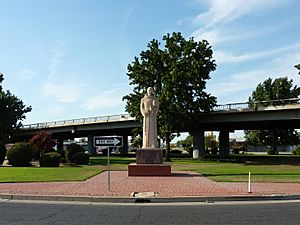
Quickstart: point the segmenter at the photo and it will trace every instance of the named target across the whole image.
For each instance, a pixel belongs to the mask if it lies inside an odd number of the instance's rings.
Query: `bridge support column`
[[[128,151],[128,137],[129,136],[125,135],[123,137],[123,145],[120,149],[120,153],[123,155],[127,155]]]
[[[202,158],[205,154],[205,150],[204,135],[204,130],[198,130],[194,132],[193,133],[193,148],[194,150],[198,150],[199,152],[199,154]]]
[[[219,147],[220,155],[221,157],[225,157],[229,155],[229,131],[225,130],[221,130],[219,134]]]
[[[88,135],[88,154],[91,155],[95,155],[96,154],[96,150],[94,146],[93,139],[93,135]]]

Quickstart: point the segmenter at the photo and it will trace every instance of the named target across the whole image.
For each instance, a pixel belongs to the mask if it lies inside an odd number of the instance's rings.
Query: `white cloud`
[[[204,39],[208,40],[210,44],[214,46],[221,43],[237,41],[259,37],[271,32],[281,29],[284,24],[289,23],[283,21],[275,27],[273,26],[268,27],[264,26],[263,28],[255,27],[256,32],[250,32],[246,27],[236,27],[233,23],[244,17],[249,16],[255,16],[259,13],[269,11],[275,8],[279,8],[289,4],[291,0],[275,0],[271,1],[267,0],[251,0],[247,1],[235,0],[202,0],[197,2],[202,5],[205,2],[208,6],[208,10],[205,12],[200,14],[192,19],[193,22],[198,28],[190,34],[198,41]],[[253,27],[249,29],[253,31]]]
[[[69,53],[68,42],[62,41],[57,41],[53,50],[52,49],[52,54],[50,60],[50,72],[48,78],[51,79],[57,78],[58,74],[58,70],[59,66],[62,62],[63,58],[65,54]]]
[[[17,72],[17,76],[18,76],[20,80],[30,80],[34,78],[35,78],[35,77],[37,73],[36,71],[29,69],[23,69]]]
[[[296,43],[296,44],[291,45],[280,48],[268,50],[266,51],[257,52],[240,54],[238,55],[234,55],[231,53],[224,51],[215,51],[214,55],[217,62],[218,63],[233,63],[251,60],[255,60],[257,59],[271,56],[288,51],[294,51],[298,49],[300,49],[300,43]]]
[[[113,90],[103,92],[102,94],[97,96],[93,97],[87,101],[82,105],[85,109],[90,110],[97,110],[106,108],[110,108],[118,106],[124,106],[125,104],[122,100],[122,96],[124,96],[124,93],[122,93],[123,90],[118,88]]]
[[[206,28],[212,27],[219,24],[224,24],[232,21],[242,17],[246,15],[256,13],[262,10],[269,10],[288,4],[290,0],[251,0],[247,1],[235,0],[210,0],[206,1],[209,5],[209,9],[205,12],[198,15],[195,19],[195,23],[199,24],[204,24]]]
[[[251,70],[234,74],[228,77],[224,80],[220,82],[210,82],[208,85],[208,91],[212,93],[213,95],[218,96],[231,95],[236,98],[237,97],[245,100],[246,102],[248,97],[258,84],[270,77],[275,78],[287,76],[294,81],[294,85],[300,85],[299,76],[297,71],[293,66],[300,63],[300,53],[295,51],[294,53],[289,53],[276,57],[268,63],[264,65],[264,67],[260,69]],[[237,94],[243,91],[248,91],[248,96],[241,96]]]
[[[73,103],[77,101],[78,101],[82,91],[81,90],[83,87],[83,85],[69,84],[60,84],[60,82],[55,83],[49,82],[47,82],[42,85],[42,92],[44,96],[52,98],[57,101],[61,103]]]

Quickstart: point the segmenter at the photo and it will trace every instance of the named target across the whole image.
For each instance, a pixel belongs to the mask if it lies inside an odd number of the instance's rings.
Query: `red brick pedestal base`
[[[132,163],[128,165],[128,176],[171,176],[171,165],[163,164],[140,164]]]

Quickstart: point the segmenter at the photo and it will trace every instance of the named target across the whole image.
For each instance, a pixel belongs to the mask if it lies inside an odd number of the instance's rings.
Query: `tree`
[[[176,142],[177,147],[181,147],[185,149],[186,150],[188,150],[188,148],[192,147],[193,143],[193,137],[190,135],[188,135],[185,139],[177,141],[177,144]]]
[[[46,153],[54,151],[54,149],[53,149],[56,144],[56,141],[52,139],[52,135],[50,133],[42,131],[32,137],[29,142],[32,146],[34,154],[35,153],[32,158],[39,159],[40,157],[40,156]]]
[[[211,153],[212,154],[217,154],[218,150],[218,143],[216,139],[216,136],[212,134],[208,134],[210,135],[205,136],[205,145],[206,151]]]
[[[21,127],[22,125],[21,121],[26,118],[25,115],[26,113],[31,111],[32,107],[26,107],[23,102],[14,95],[9,92],[11,91],[4,91],[1,84],[3,82],[4,78],[3,79],[3,74],[0,73],[0,126],[0,144],[8,143],[9,137],[13,132],[16,129]]]
[[[298,65],[293,66],[299,70],[298,75],[300,75],[300,64],[296,64]]]
[[[274,81],[270,78],[259,84],[256,89],[249,98],[250,105],[254,105],[253,102],[266,101],[277,100],[282,99],[297,98],[300,94],[300,88],[296,86],[293,86],[293,80],[290,80],[286,77],[274,79]],[[281,145],[292,145],[300,143],[299,139],[299,135],[296,130],[292,129],[278,129],[274,130],[249,130],[245,131],[245,137],[249,144],[254,145],[259,145],[270,146],[275,154],[277,151],[277,147]],[[280,104],[280,102],[276,102],[276,104]]]
[[[206,80],[210,79],[210,72],[215,70],[216,66],[215,62],[212,58],[213,51],[206,40],[199,42],[195,42],[193,38],[187,40],[179,33],[173,33],[172,35],[168,34],[163,36],[164,48],[160,49],[161,45],[158,40],[153,39],[148,45],[148,50],[140,52],[140,58],[135,57],[133,62],[128,65],[128,76],[130,81],[130,85],[134,85],[133,92],[122,98],[127,101],[125,110],[138,119],[142,119],[140,111],[140,101],[148,87],[153,87],[160,102],[160,109],[157,120],[158,124],[158,134],[166,143],[166,160],[169,161],[170,146],[170,142],[174,136],[172,134],[183,130],[193,133],[194,129],[198,129],[197,124],[197,120],[201,113],[210,111],[216,104],[216,97],[212,96],[204,91],[206,87]]]

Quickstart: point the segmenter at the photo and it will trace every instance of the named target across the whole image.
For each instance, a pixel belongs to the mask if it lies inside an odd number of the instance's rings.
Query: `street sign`
[[[95,136],[94,139],[94,145],[95,147],[99,147],[103,146],[104,147],[110,147],[123,146],[123,137],[119,136]]]

